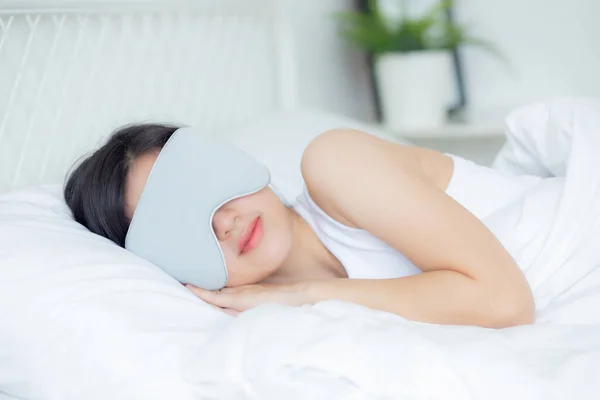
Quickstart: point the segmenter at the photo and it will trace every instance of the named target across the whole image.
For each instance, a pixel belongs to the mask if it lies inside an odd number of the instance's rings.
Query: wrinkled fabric
[[[186,377],[202,393],[220,398],[253,399],[508,399],[596,399],[600,391],[600,270],[600,146],[600,103],[594,99],[561,98],[520,107],[506,118],[507,143],[498,155],[493,168],[516,175],[533,175],[546,178],[520,198],[486,217],[486,224],[510,251],[526,274],[536,298],[537,324],[496,330],[470,326],[445,326],[408,321],[399,316],[368,309],[358,305],[333,301],[297,308],[269,304],[257,307],[226,323],[204,343],[186,372]]]

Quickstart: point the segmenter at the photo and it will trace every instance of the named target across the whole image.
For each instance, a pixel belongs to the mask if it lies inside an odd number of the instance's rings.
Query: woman
[[[472,192],[487,190],[482,185],[508,185],[501,192],[517,192],[535,183],[536,179],[507,181],[488,169],[436,151],[393,143],[359,131],[343,129],[325,132],[313,140],[304,151],[300,166],[307,190],[288,208],[270,188],[230,201],[214,214],[213,227],[224,254],[229,276],[228,287],[215,292],[185,285],[199,298],[232,314],[240,312],[265,302],[299,305],[334,299],[353,302],[418,321],[442,324],[462,324],[496,328],[533,323],[535,310],[533,295],[524,275],[509,253],[478,217],[475,208],[493,198],[478,200],[469,205]],[[76,220],[92,231],[123,246],[129,223],[151,169],[161,149],[178,127],[154,124],[127,126],[114,133],[106,144],[82,162],[69,177],[65,189],[65,198]],[[224,164],[214,168],[228,168],[225,159]],[[245,244],[240,252],[241,237]]]

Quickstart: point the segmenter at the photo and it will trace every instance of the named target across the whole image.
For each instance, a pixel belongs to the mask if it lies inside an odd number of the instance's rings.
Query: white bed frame
[[[279,0],[203,0],[181,1],[166,0],[92,1],[0,1],[0,193],[21,186],[61,182],[72,164],[85,152],[95,147],[111,131],[122,124],[144,121],[161,121],[192,125],[216,132],[224,131],[253,117],[276,109],[295,107],[294,66],[289,26]]]

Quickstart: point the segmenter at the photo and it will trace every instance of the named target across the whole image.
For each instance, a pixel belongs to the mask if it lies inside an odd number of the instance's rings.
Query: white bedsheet
[[[241,399],[558,399],[600,399],[600,267],[600,122],[600,101],[592,99],[562,99],[521,107],[507,118],[508,143],[498,157],[494,167],[516,174],[523,173],[558,177],[534,188],[525,197],[492,215],[487,223],[513,253],[530,281],[537,300],[537,324],[499,330],[471,327],[431,325],[407,321],[397,316],[342,302],[327,302],[300,308],[265,305],[228,320],[205,342],[187,371],[187,378],[196,385],[200,398]]]

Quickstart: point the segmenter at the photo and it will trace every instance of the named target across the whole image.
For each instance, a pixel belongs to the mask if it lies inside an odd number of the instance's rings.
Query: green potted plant
[[[425,130],[443,125],[447,118],[447,111],[453,88],[452,61],[452,51],[463,45],[479,45],[495,51],[491,45],[482,40],[470,36],[465,27],[449,20],[445,11],[453,5],[451,0],[436,1],[420,15],[410,15],[406,0],[401,3],[401,17],[393,20],[381,10],[377,0],[369,0],[366,12],[348,12],[337,14],[342,34],[346,39],[374,56],[374,71],[380,97],[384,123],[393,130]]]

